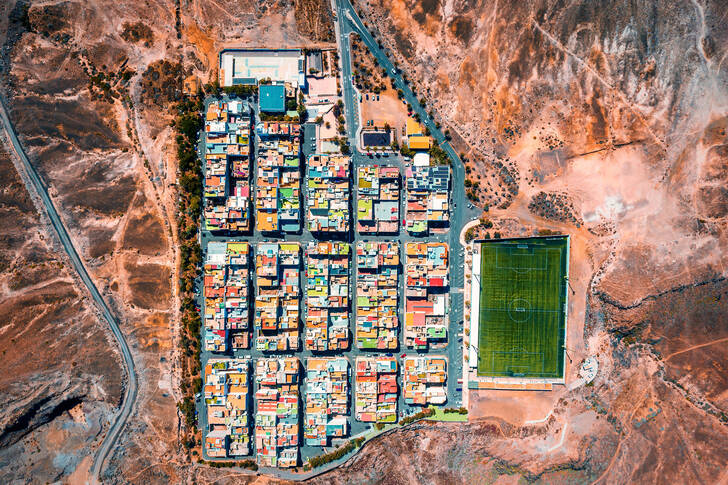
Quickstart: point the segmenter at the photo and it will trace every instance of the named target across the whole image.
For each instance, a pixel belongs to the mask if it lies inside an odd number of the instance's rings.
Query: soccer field
[[[565,340],[568,263],[568,236],[556,237],[490,241],[481,243],[481,259],[478,358],[478,376],[545,378],[563,378]]]

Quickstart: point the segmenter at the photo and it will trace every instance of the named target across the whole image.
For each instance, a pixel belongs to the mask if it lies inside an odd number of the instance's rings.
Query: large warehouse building
[[[280,82],[289,83],[294,87],[301,87],[305,85],[305,57],[300,49],[281,49],[277,50],[259,49],[226,49],[221,52],[219,61],[220,69],[220,82],[223,87],[237,85],[255,85],[263,79],[269,79]]]

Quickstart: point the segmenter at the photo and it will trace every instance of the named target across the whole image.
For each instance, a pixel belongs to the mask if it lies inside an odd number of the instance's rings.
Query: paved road
[[[128,377],[128,386],[127,391],[124,395],[120,411],[114,419],[101,445],[97,451],[90,469],[90,475],[93,482],[98,482],[106,460],[117,440],[130,415],[137,397],[138,386],[134,363],[125,338],[119,327],[118,320],[111,311],[87,272],[49,195],[46,186],[30,162],[17,137],[5,107],[4,100],[0,100],[0,115],[5,130],[12,144],[13,149],[25,168],[28,178],[23,178],[24,182],[30,181],[29,192],[37,192],[42,202],[46,213],[58,237],[74,268],[87,288],[109,326],[120,347],[123,364]]]

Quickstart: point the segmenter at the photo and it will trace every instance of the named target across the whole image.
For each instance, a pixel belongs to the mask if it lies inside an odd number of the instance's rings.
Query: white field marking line
[[[568,427],[568,423],[565,423],[562,431],[561,436],[559,443],[555,445],[548,449],[548,453],[554,451],[562,446],[564,441],[566,432]]]
[[[495,267],[498,269],[506,269],[514,271],[517,273],[526,273],[533,270],[544,271],[548,269],[548,263],[542,266],[536,267],[530,267],[526,268],[522,267],[519,268],[507,266],[503,266],[499,265],[498,260],[498,254],[501,248],[496,248],[496,263]],[[532,258],[537,258],[535,252],[535,248],[531,248],[531,252],[528,256]],[[510,248],[502,248],[504,249],[508,249],[509,256],[513,254]],[[552,249],[548,248],[545,250],[548,251]]]
[[[535,313],[559,313],[562,311],[560,310],[549,310],[531,309],[530,312]],[[486,310],[495,312],[500,311],[508,311],[508,309],[501,309],[485,307],[486,308],[481,308],[481,310]]]

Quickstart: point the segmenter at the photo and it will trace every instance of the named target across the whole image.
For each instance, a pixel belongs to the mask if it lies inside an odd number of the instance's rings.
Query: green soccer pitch
[[[568,272],[568,236],[488,241],[481,244],[481,259],[478,358],[478,376],[498,377],[563,378]]]

